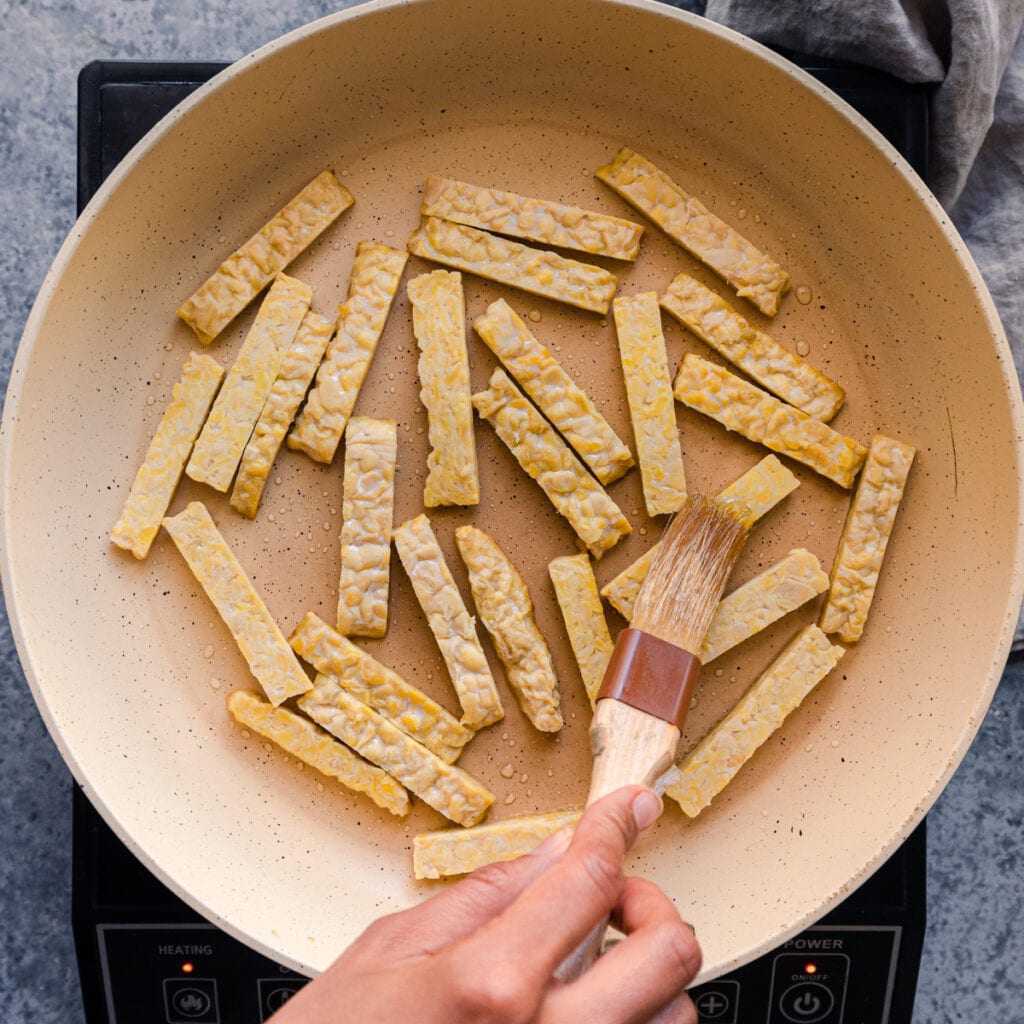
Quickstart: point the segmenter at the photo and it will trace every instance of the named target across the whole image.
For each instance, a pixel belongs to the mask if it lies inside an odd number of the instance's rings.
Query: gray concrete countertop
[[[232,60],[300,24],[352,4],[339,0],[296,0],[286,5],[240,3],[234,0],[0,0],[0,154],[4,171],[0,186],[0,300],[6,313],[0,325],[0,393],[5,392],[16,347],[37,290],[75,215],[75,80],[80,67],[94,59]],[[929,818],[929,921],[914,1018],[918,1023],[1024,1021],[1024,931],[1015,925],[1024,917],[1024,872],[1020,853],[1024,799],[1024,661],[1010,664],[975,744]],[[79,1024],[83,1019],[70,923],[70,776],[41,722],[24,679],[4,612],[0,612],[0,700],[4,709],[4,741],[0,748],[0,814],[5,825],[0,838],[0,1017],[9,1024]],[[676,4],[700,10],[700,0]]]

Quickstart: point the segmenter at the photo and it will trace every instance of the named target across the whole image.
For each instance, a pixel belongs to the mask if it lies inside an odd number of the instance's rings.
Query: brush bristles
[[[631,625],[692,653],[699,651],[731,570],[743,547],[747,531],[733,507],[694,494],[675,515],[666,530],[657,554],[635,602]]]

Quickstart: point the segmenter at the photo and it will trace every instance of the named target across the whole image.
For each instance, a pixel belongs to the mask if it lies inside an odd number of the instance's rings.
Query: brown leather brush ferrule
[[[682,730],[701,665],[695,655],[649,633],[630,627],[619,635],[605,674],[597,699],[614,699],[673,724]]]

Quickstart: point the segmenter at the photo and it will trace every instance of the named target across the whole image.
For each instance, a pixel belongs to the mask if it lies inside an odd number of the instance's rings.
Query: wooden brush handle
[[[676,726],[653,715],[612,699],[598,700],[590,731],[590,737],[594,760],[591,783],[587,806],[625,785],[638,784],[650,787],[673,763],[681,732]],[[582,943],[556,969],[555,975],[561,982],[569,982],[580,976],[594,963],[602,948],[609,922],[607,918],[596,926]]]

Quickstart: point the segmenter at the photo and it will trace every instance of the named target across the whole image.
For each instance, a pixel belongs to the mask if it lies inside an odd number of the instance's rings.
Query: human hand
[[[307,985],[272,1018],[272,1024],[525,1024],[641,1024],[696,1024],[696,1011],[683,990],[699,969],[701,954],[695,938],[667,896],[650,881],[624,876],[621,859],[661,812],[661,800],[650,790],[630,785],[588,807],[575,830],[556,833],[526,857],[482,868],[420,905],[375,921],[319,978]],[[552,978],[556,967],[608,914],[626,936],[578,979],[563,985]]]

